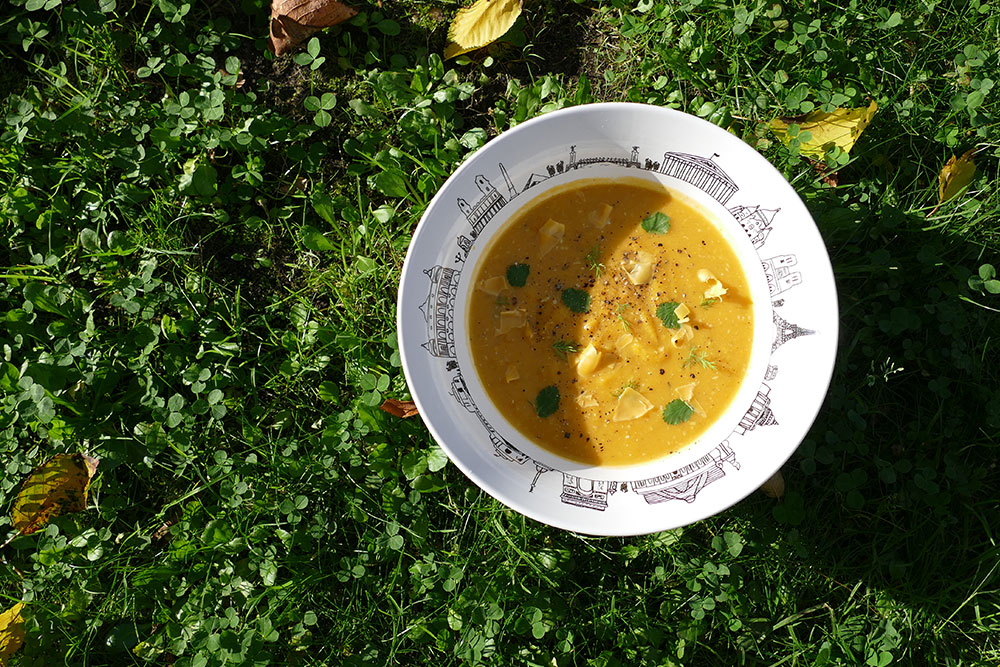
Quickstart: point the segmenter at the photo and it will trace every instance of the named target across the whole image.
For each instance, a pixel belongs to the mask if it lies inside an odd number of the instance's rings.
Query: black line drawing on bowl
[[[522,190],[518,191],[506,167],[502,162],[498,162],[498,169],[507,192],[505,196],[484,174],[477,174],[473,180],[481,195],[472,204],[464,197],[456,198],[457,206],[471,227],[468,235],[462,234],[457,237],[458,252],[454,256],[455,263],[464,263],[476,239],[486,226],[506,204],[525,191],[552,177],[591,165],[613,165],[629,169],[641,169],[667,175],[689,183],[725,205],[739,189],[736,183],[714,160],[720,154],[714,153],[708,158],[681,152],[665,152],[662,160],[654,160],[648,157],[641,161],[639,155],[639,146],[632,146],[629,155],[604,155],[585,157],[578,156],[575,145],[570,145],[568,158],[544,166],[543,173],[531,172]]]
[[[454,333],[454,310],[460,274],[458,270],[436,265],[423,271],[429,277],[430,283],[427,299],[418,307],[425,317],[428,339],[422,346],[432,355],[437,357],[452,358],[456,357]]]
[[[562,503],[588,509],[603,511],[608,507],[608,497],[617,491],[618,483],[614,481],[596,480],[574,476],[563,472],[563,484],[560,499]]]
[[[772,365],[768,364],[765,374],[764,379],[769,381],[774,380],[776,376],[778,371],[778,367],[776,365]]]
[[[782,345],[788,341],[802,336],[811,335],[816,333],[815,331],[803,328],[796,324],[790,323],[779,316],[776,311],[772,311],[774,324],[776,329],[776,336],[772,346],[772,354]]]
[[[631,482],[632,489],[644,497],[647,504],[657,504],[673,500],[683,500],[688,503],[693,503],[702,489],[725,476],[724,462],[730,464],[738,471],[741,465],[736,461],[735,454],[729,445],[728,440],[724,440],[716,448],[694,462],[669,473],[642,480]]]
[[[733,432],[742,435],[760,426],[766,426],[777,425],[778,423],[770,407],[770,386],[762,382],[761,387],[751,405]]]
[[[770,295],[773,300],[778,295],[802,283],[802,274],[798,271],[793,271],[792,267],[796,266],[798,262],[796,255],[792,254],[778,255],[761,261],[764,269]]]
[[[719,153],[713,153],[711,159],[689,154],[676,152],[665,152],[662,165],[656,171],[685,181],[701,189],[724,205],[739,189],[737,185],[721,167],[713,161],[715,157],[719,157]]]
[[[514,462],[520,465],[531,459],[514,446],[502,436],[496,430],[487,420],[478,408],[472,398],[460,369],[457,369],[456,374],[453,378],[448,393],[454,397],[456,401],[468,411],[474,414],[484,426],[488,433],[493,447],[495,456]]]
[[[726,476],[724,464],[729,463],[736,471],[741,468],[727,439],[705,455],[693,462],[670,472],[645,479],[628,482],[597,480],[577,476],[556,470],[562,474],[562,490],[559,498],[562,503],[588,509],[603,511],[608,507],[608,498],[620,489],[624,493],[630,489],[643,497],[647,504],[658,504],[674,500],[683,500],[689,504],[694,502],[697,496],[706,486]],[[536,472],[528,492],[533,492],[540,476],[555,469],[535,459]]]
[[[755,248],[759,250],[763,247],[770,232],[771,234],[773,221],[780,209],[764,209],[759,206],[744,206],[740,205],[729,209],[730,212],[747,234]]]

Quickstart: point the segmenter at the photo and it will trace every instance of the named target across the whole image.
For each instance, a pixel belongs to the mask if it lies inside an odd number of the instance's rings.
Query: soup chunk
[[[577,462],[602,465],[629,465],[657,459],[692,443],[723,413],[736,395],[749,364],[753,332],[752,307],[747,280],[735,254],[719,230],[687,198],[655,184],[635,179],[583,180],[526,204],[494,239],[476,267],[467,315],[471,352],[479,378],[494,405],[517,430],[541,447]]]

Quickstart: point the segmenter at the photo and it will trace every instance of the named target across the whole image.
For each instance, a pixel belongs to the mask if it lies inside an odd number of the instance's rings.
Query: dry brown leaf
[[[763,493],[769,497],[778,499],[782,498],[785,492],[785,483],[782,474],[779,470],[766,481],[760,488]]]
[[[278,57],[290,52],[320,29],[335,25],[351,18],[357,14],[356,10],[334,0],[272,0],[269,47]]]
[[[943,203],[954,197],[964,188],[970,184],[974,176],[976,169],[975,163],[972,159],[976,149],[971,149],[960,157],[952,156],[942,169],[939,175],[939,202]]]
[[[23,627],[23,620],[21,613],[25,603],[19,603],[6,611],[0,613],[0,667],[6,667],[8,659],[23,645],[25,635]]]
[[[31,534],[45,525],[53,518],[69,512],[82,511],[86,506],[88,489],[100,461],[81,453],[56,455],[31,473],[22,486],[15,501],[12,513],[12,525],[23,535]]]
[[[386,399],[380,407],[384,411],[394,416],[401,418],[407,418],[415,416],[419,414],[416,406],[413,401],[401,401],[394,399]]]
[[[803,119],[794,121],[778,119],[772,120],[768,128],[787,145],[792,138],[788,135],[788,127],[793,124],[798,126],[800,132],[810,132],[811,139],[801,142],[800,154],[822,160],[830,145],[835,145],[842,149],[845,153],[849,153],[854,144],[871,121],[878,109],[877,103],[873,101],[868,107],[850,109],[838,108],[831,112],[815,111],[806,115]]]
[[[473,5],[458,11],[449,28],[448,41],[444,54],[445,60],[485,46],[502,36],[512,27],[522,10],[522,0],[478,0]]]

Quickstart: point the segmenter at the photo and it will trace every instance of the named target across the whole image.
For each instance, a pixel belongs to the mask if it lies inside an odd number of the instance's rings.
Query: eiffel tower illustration
[[[801,336],[815,334],[816,332],[812,330],[805,329],[795,324],[791,324],[782,318],[774,311],[773,318],[776,329],[776,336],[772,346],[772,353],[779,347],[788,341]]]

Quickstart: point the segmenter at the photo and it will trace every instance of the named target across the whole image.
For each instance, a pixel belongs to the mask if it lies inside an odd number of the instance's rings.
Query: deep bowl
[[[415,232],[402,270],[398,306],[400,352],[407,381],[424,423],[455,464],[479,486],[510,507],[544,523],[589,534],[624,535],[654,532],[692,523],[734,505],[767,480],[792,455],[814,420],[830,382],[837,343],[837,300],[829,258],[813,220],[791,186],[762,156],[729,132],[691,115],[640,104],[593,104],[552,112],[508,130],[475,153],[449,178],[431,202]],[[563,458],[533,444],[506,421],[488,399],[470,355],[466,322],[467,304],[477,263],[492,238],[529,202],[576,179],[634,177],[662,184],[692,200],[722,232],[738,255],[749,282],[754,311],[754,339],[749,368],[731,406],[693,444],[655,461],[631,466],[590,466]]]

